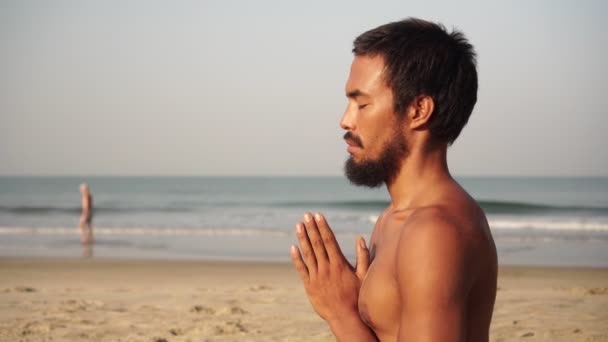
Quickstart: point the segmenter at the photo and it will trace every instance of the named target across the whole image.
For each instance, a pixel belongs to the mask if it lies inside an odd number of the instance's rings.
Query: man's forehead
[[[381,56],[355,56],[352,63],[348,80],[346,86],[346,95],[356,92],[367,94],[375,90],[379,87],[385,86],[384,77],[384,71],[385,67],[384,60]]]

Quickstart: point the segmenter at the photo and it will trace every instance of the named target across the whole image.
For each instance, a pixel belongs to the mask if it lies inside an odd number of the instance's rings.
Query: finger
[[[370,254],[368,248],[366,247],[365,240],[362,236],[357,239],[356,254],[356,274],[360,280],[364,280],[363,279],[367,273],[369,267],[370,259]]]
[[[316,212],[315,219],[319,233],[324,244],[326,252],[330,262],[346,261],[346,259],[341,251],[334,234],[327,222],[322,214]]]
[[[305,284],[308,283],[309,277],[308,269],[305,264],[302,258],[302,256],[298,248],[294,245],[292,245],[291,248],[290,252],[292,260],[302,280]]]
[[[308,269],[309,273],[313,273],[313,274],[317,272],[317,262],[308,237],[304,227],[304,224],[300,222],[300,223],[296,224],[296,233],[305,262]]]
[[[317,266],[319,270],[327,266],[329,260],[325,248],[323,241],[319,233],[318,228],[312,216],[309,212],[304,215],[304,220],[306,231],[317,261]]]

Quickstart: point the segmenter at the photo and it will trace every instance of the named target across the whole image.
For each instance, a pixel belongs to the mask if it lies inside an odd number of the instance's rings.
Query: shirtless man
[[[442,26],[417,19],[409,19],[378,27],[359,36],[354,43],[354,58],[346,86],[347,106],[340,123],[346,131],[345,138],[350,156],[345,165],[345,172],[351,183],[373,187],[386,184],[391,200],[374,227],[368,249],[362,236],[357,240],[356,253],[357,265],[353,268],[346,259],[323,215],[306,213],[295,229],[300,246],[291,246],[291,257],[302,280],[312,306],[327,323],[339,341],[487,341],[496,293],[497,269],[496,249],[484,213],[478,205],[450,175],[447,164],[447,148],[457,137],[467,122],[477,99],[477,80],[475,52],[462,33],[448,33]]]
[[[92,219],[93,213],[93,201],[92,196],[89,191],[87,184],[84,183],[80,185],[80,190],[82,197],[81,203],[82,207],[82,212],[81,214],[79,227],[81,232],[81,244],[91,244],[94,242],[93,235]]]

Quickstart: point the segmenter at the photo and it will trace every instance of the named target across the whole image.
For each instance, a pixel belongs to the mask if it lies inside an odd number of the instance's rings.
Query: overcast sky
[[[352,59],[352,40],[359,34],[378,25],[412,16],[437,21],[463,31],[478,51],[479,100],[468,125],[449,152],[451,171],[457,175],[543,175],[558,176],[591,175],[608,176],[607,130],[608,126],[608,40],[607,1],[506,1],[501,4],[487,2],[331,1],[0,1],[0,175],[341,175],[346,153],[339,122],[346,104],[344,86]]]

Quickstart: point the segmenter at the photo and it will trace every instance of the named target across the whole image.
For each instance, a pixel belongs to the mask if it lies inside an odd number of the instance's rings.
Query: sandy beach
[[[193,261],[128,261],[88,259],[1,258],[0,263],[0,341],[305,341],[333,341],[333,337],[323,321],[316,316],[308,302],[292,265],[284,263],[211,262]],[[534,341],[608,341],[608,269],[572,268],[501,267],[499,277],[499,287],[491,332],[491,341],[529,340]]]

